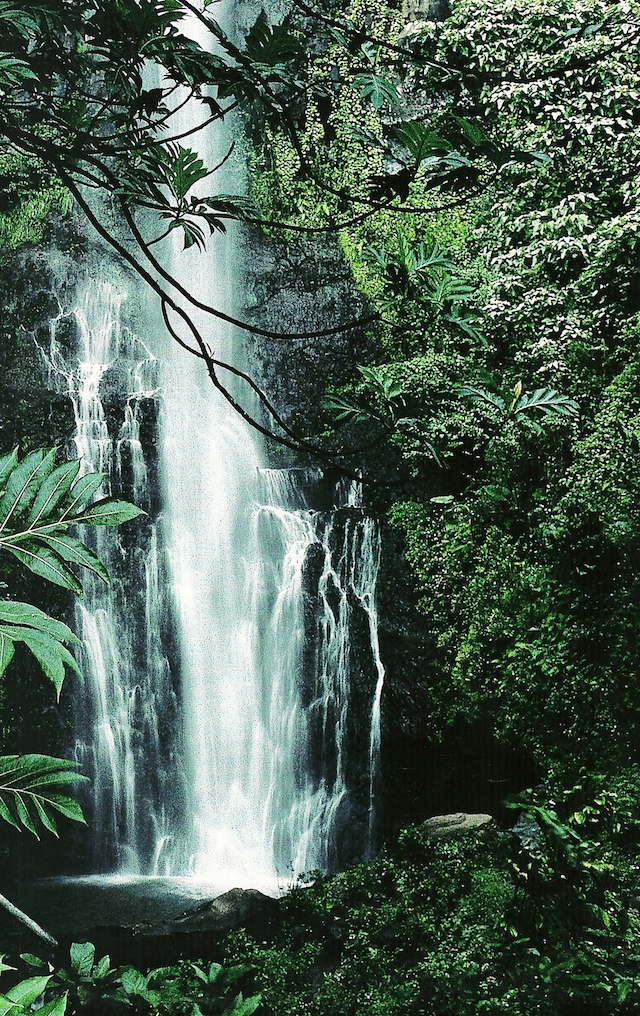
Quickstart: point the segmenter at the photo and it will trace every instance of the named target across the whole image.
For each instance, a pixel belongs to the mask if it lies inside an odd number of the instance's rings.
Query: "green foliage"
[[[3,151],[0,146],[0,247],[4,251],[12,251],[41,242],[44,237],[50,217],[54,214],[66,215],[70,211],[71,203],[70,194],[60,183],[54,172],[40,160],[9,150]]]
[[[26,986],[37,981],[41,986],[30,1002],[45,995],[45,1008],[39,1011],[54,1013],[59,1016],[66,1011],[72,1016],[76,1014],[101,1014],[117,1016],[133,1013],[160,1016],[250,1016],[260,1007],[260,994],[245,995],[242,991],[251,976],[252,968],[244,964],[224,965],[214,962],[205,966],[185,960],[175,965],[153,969],[145,974],[132,966],[112,967],[109,955],[96,960],[95,946],[89,942],[71,944],[68,966],[44,977],[32,978],[20,983]],[[47,969],[47,963],[32,954],[23,954],[21,958],[26,965],[37,970]]]
[[[16,828],[24,827],[38,837],[38,828],[41,824],[45,829],[57,836],[56,812],[79,823],[84,821],[80,807],[73,797],[60,791],[67,786],[78,783],[87,779],[78,773],[74,762],[42,755],[0,756],[0,817]]]
[[[408,56],[380,45],[397,24],[393,10],[344,3],[334,14],[334,30],[311,64],[317,79],[333,76],[332,116],[347,122],[335,138],[324,136],[323,181],[345,194],[406,209],[401,218],[380,207],[343,231],[341,241],[359,286],[381,315],[382,358],[366,368],[395,386],[393,398],[363,373],[327,396],[323,426],[334,427],[346,444],[373,448],[364,464],[373,480],[397,464],[400,482],[410,480],[410,493],[389,506],[392,523],[403,530],[430,639],[428,664],[420,677],[431,705],[424,723],[431,737],[443,737],[456,718],[485,718],[503,741],[531,748],[543,764],[612,765],[636,751],[638,729],[638,464],[640,425],[637,238],[640,154],[636,101],[639,88],[637,6],[593,1],[528,5],[463,0],[443,22],[417,21],[400,41]],[[367,11],[375,74],[394,83],[402,104],[390,118],[343,101],[363,63],[362,38],[350,32]],[[367,167],[356,182],[343,167],[357,157]],[[308,207],[289,186],[290,209]],[[320,144],[307,119],[305,145]]]
[[[108,583],[109,577],[103,565],[81,540],[68,531],[79,525],[119,525],[142,514],[142,510],[126,502],[109,497],[90,502],[105,477],[98,472],[79,477],[80,460],[73,460],[55,466],[55,449],[35,451],[18,461],[17,449],[0,459],[0,550],[8,551],[32,572],[81,596],[82,586],[71,565],[88,569]],[[21,642],[33,653],[47,676],[53,683],[59,696],[67,666],[79,673],[75,660],[64,644],[78,641],[67,626],[28,604],[7,601],[0,604],[0,677],[13,659],[15,642]]]
[[[286,104],[303,92],[297,73],[302,56],[301,37],[287,21],[271,26],[261,14],[239,48],[211,15],[208,3],[201,9],[172,0],[146,0],[141,4],[123,4],[118,0],[87,0],[73,4],[65,0],[46,0],[25,11],[22,4],[4,3],[0,12],[2,47],[0,54],[0,139],[19,160],[42,167],[42,182],[51,175],[58,193],[64,193],[63,183],[78,197],[78,181],[112,194],[126,212],[135,205],[156,210],[168,223],[167,231],[182,230],[186,247],[204,244],[207,229],[224,231],[226,218],[246,216],[245,203],[188,193],[218,167],[205,167],[196,151],[176,143],[184,134],[170,130],[174,111],[166,100],[179,86],[188,89],[202,108],[204,124],[223,117],[228,110],[244,103],[261,108],[268,119],[287,121]],[[183,17],[196,17],[202,30],[203,45],[180,32]],[[5,222],[6,239],[11,247],[23,242],[19,222]],[[56,204],[54,190],[39,195],[41,217]],[[29,216],[23,206],[22,234],[39,239],[37,221],[28,234]],[[161,87],[144,87],[148,68],[155,67]]]
[[[616,778],[586,777],[569,790],[548,791],[513,803],[519,814],[515,832],[496,833],[483,842],[472,833],[455,840],[426,840],[418,828],[405,831],[395,849],[329,879],[315,874],[311,885],[297,889],[281,902],[281,927],[266,941],[255,941],[243,931],[230,934],[227,947],[230,959],[250,958],[262,989],[265,1012],[277,1016],[295,1012],[317,1016],[402,1016],[408,1012],[440,1016],[475,1016],[479,1013],[555,1016],[559,1013],[630,1014],[636,1011],[640,992],[639,914],[636,896],[639,783],[637,769],[629,769]]]
[[[0,549],[8,552],[35,574],[80,595],[83,589],[71,565],[87,568],[108,583],[109,577],[103,565],[79,538],[70,534],[69,530],[79,525],[117,525],[143,514],[138,507],[111,497],[92,499],[104,480],[103,474],[93,472],[79,478],[80,460],[55,465],[55,449],[34,451],[20,461],[15,450],[0,458]],[[41,827],[57,836],[57,814],[83,823],[82,809],[65,788],[83,780],[73,762],[40,754],[0,756],[0,818],[18,829],[25,828],[37,837]],[[0,604],[0,678],[14,658],[15,643],[23,643],[34,656],[60,696],[67,666],[80,674],[77,663],[65,645],[80,642],[67,625],[28,603],[4,599]],[[49,1010],[58,1016],[65,1011],[61,1000]],[[42,993],[41,989],[22,1006],[29,1006]]]

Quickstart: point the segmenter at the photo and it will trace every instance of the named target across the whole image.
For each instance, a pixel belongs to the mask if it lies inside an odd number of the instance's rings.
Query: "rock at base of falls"
[[[207,931],[224,932],[259,921],[272,919],[277,912],[279,901],[254,889],[234,888],[211,901],[207,901],[186,912],[170,924],[173,930],[183,933],[187,933]]]

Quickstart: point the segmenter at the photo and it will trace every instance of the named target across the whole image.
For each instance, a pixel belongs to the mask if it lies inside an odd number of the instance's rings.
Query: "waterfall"
[[[92,866],[140,874],[142,857],[169,833],[177,795],[171,758],[176,746],[163,735],[166,728],[176,723],[177,703],[168,661],[161,642],[167,608],[158,526],[155,522],[124,532],[84,526],[81,535],[111,574],[111,586],[89,572],[83,575],[83,597],[76,605],[75,627],[83,642],[79,661],[86,680],[75,699],[76,756],[93,787],[92,820],[97,832]],[[144,343],[122,323],[123,293],[108,282],[87,280],[79,289],[77,302],[69,312],[62,311],[51,323],[49,348],[43,351],[53,384],[69,395],[74,411],[76,429],[70,453],[81,458],[83,472],[98,470],[106,474],[100,494],[122,494],[149,511],[150,507],[149,477],[140,439],[141,416],[155,397],[158,362]],[[121,402],[113,415],[109,391]]]
[[[76,627],[83,640],[81,664],[86,679],[76,707],[77,758],[92,781],[91,821],[97,832],[93,869],[140,875],[188,875],[222,889],[241,884],[274,892],[305,871],[337,867],[340,852],[336,840],[340,812],[353,796],[348,732],[355,669],[368,670],[368,815],[360,824],[363,856],[370,849],[373,832],[383,670],[378,651],[375,589],[381,547],[376,522],[361,509],[358,484],[338,485],[332,512],[313,509],[308,495],[322,480],[321,470],[272,469],[247,425],[207,383],[199,362],[167,344],[159,357],[124,321],[128,303],[126,285],[120,277],[115,282],[87,280],[79,286],[75,305],[52,320],[49,349],[43,350],[53,381],[72,399],[76,428],[71,452],[82,458],[84,470],[99,469],[106,474],[103,492],[129,496],[151,514],[128,531],[86,528],[82,535],[113,576],[109,587],[93,574],[84,577],[84,595],[76,609]],[[366,628],[364,661],[353,646],[354,611]],[[158,461],[150,470],[141,436],[143,426],[154,435],[145,442],[156,449]],[[355,819],[351,808],[342,825]]]
[[[89,530],[82,534],[113,575],[110,587],[89,575],[75,621],[84,646],[81,663],[86,682],[76,709],[77,757],[93,784],[90,820],[95,831],[94,871],[189,877],[223,890],[239,885],[276,893],[305,871],[330,868],[371,852],[374,845],[383,669],[378,648],[375,588],[381,550],[377,526],[361,507],[359,483],[339,484],[332,511],[317,511],[307,492],[322,482],[321,470],[270,469],[262,439],[213,386],[202,363],[172,341],[129,277],[107,263],[101,281],[79,280],[75,302],[52,322],[50,348],[44,352],[57,383],[70,395],[75,415],[74,453],[83,457],[83,468],[106,472],[104,493],[120,493],[146,508],[150,516],[121,530]],[[169,270],[199,300],[233,314],[243,288],[234,230],[211,239],[207,253],[164,240],[163,259]],[[227,324],[190,308],[188,312],[217,357],[238,369],[246,367],[241,334]],[[231,138],[219,128],[210,133],[200,152],[207,165],[223,163]],[[255,415],[255,397],[226,373],[233,395]],[[221,187],[237,191],[239,166],[230,159],[224,165]]]

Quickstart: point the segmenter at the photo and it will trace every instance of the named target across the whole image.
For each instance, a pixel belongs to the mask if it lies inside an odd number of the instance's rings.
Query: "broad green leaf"
[[[171,167],[170,182],[175,195],[180,199],[184,198],[189,190],[199,181],[209,175],[209,171],[205,166],[203,161],[195,151],[179,147]]]
[[[392,129],[392,133],[399,142],[409,151],[417,165],[418,165],[435,152],[450,152],[453,148],[449,141],[424,124],[418,121],[406,121],[396,125]]]
[[[17,448],[0,458],[0,489],[4,490],[6,480],[17,464],[18,460]]]
[[[12,1002],[6,995],[0,993],[0,1016],[4,1016],[13,1010],[14,1013],[21,1011],[16,1008],[16,1003]]]
[[[29,454],[8,476],[6,491],[0,502],[0,533],[5,529],[12,519],[19,516],[30,507],[42,484],[54,467],[55,448],[46,453],[42,450]]]
[[[74,763],[68,760],[40,755],[0,756],[0,817],[18,828],[22,826],[37,835],[37,824],[41,823],[50,831],[56,831],[54,812],[58,812],[76,821],[84,821],[80,807],[73,797],[59,792],[60,785],[83,782],[87,779],[77,772]],[[44,812],[46,816],[46,822],[42,817]]]
[[[93,979],[96,980],[104,979],[110,971],[110,959],[109,955],[104,955],[94,967],[92,974]]]
[[[223,1016],[252,1016],[258,1007],[261,1001],[261,993],[244,999],[241,992],[234,1000],[233,1006],[225,1010]]]
[[[58,697],[59,697],[65,675],[65,666],[68,666],[80,676],[79,666],[69,650],[59,641],[46,633],[15,625],[10,631],[10,637],[15,641],[24,643],[36,658],[46,675],[53,683]],[[7,631],[0,626],[0,630]]]
[[[0,601],[0,622],[6,622],[31,627],[39,631],[44,632],[63,642],[71,642],[79,645],[80,641],[68,626],[62,622],[53,618],[30,604],[18,601]]]
[[[474,401],[481,402],[498,409],[501,413],[505,413],[505,401],[499,396],[495,395],[486,389],[477,388],[472,386],[462,386],[459,392],[460,396],[464,398],[469,398]]]
[[[5,549],[12,553],[16,558],[33,572],[55,584],[71,590],[78,595],[82,595],[82,586],[79,580],[64,563],[59,556],[50,549],[35,543],[21,545],[20,547],[5,543]]]
[[[0,676],[2,676],[13,658],[15,650],[15,647],[13,642],[9,635],[4,631],[0,631]]]
[[[93,966],[95,955],[95,946],[88,941],[83,943],[73,943],[70,948],[70,957],[72,969],[81,977],[89,977]]]
[[[43,826],[50,832],[56,836],[58,836],[57,824],[52,814],[46,810],[38,798],[33,798],[32,803],[38,817]]]
[[[359,93],[362,98],[370,100],[375,109],[379,111],[385,103],[394,110],[400,105],[400,97],[393,83],[372,72],[358,74],[352,81],[352,87]]]
[[[21,829],[19,823],[6,802],[5,802],[0,795],[0,817],[5,821],[17,829]]]
[[[60,813],[71,820],[86,824],[82,810],[80,806],[76,800],[68,795],[52,795],[48,799],[48,803]]]
[[[39,969],[47,969],[47,964],[42,958],[30,953],[24,953],[20,954],[20,958],[24,961],[26,965]]]
[[[70,500],[66,508],[62,518],[68,518],[90,499],[96,492],[103,482],[105,477],[103,473],[98,472],[85,474],[74,483],[70,492]]]
[[[144,975],[134,968],[129,968],[122,972],[121,980],[122,986],[128,995],[139,995],[145,990],[147,983],[147,979]]]
[[[39,839],[36,827],[27,806],[26,802],[23,798],[21,793],[16,792],[15,801],[16,814],[21,824],[36,836]]]
[[[97,557],[77,538],[67,534],[57,535],[52,534],[43,538],[44,542],[63,559],[70,563],[79,565],[93,572],[110,585],[110,578],[107,569]]]
[[[0,83],[9,86],[21,85],[25,80],[37,80],[37,76],[29,66],[23,61],[7,53],[0,53]]]
[[[99,500],[87,508],[73,518],[74,523],[81,524],[116,526],[146,513],[138,507],[128,502],[109,497]]]
[[[65,993],[63,996],[53,999],[37,1010],[39,1016],[64,1016],[67,1007],[68,993]]]
[[[366,409],[347,399],[336,395],[332,395],[327,397],[323,403],[323,408],[333,411],[338,421],[344,421],[348,420],[359,423],[367,422],[371,419],[371,415]]]
[[[575,401],[553,389],[537,389],[530,395],[526,393],[518,398],[513,410],[516,414],[534,409],[539,410],[545,415],[562,415],[576,418],[579,414],[579,406]]]
[[[6,971],[16,970],[16,968],[10,965],[5,964],[4,961],[6,957],[6,954],[0,954],[0,975]]]
[[[27,520],[28,524],[33,527],[43,520],[47,519],[69,490],[80,469],[80,459],[64,463],[53,470],[42,485],[37,494]]]
[[[43,993],[50,979],[50,975],[29,978],[12,987],[6,994],[8,999],[23,1006],[29,1006]]]

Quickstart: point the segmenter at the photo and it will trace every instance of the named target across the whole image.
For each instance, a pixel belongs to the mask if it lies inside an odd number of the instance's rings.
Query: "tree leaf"
[[[59,792],[59,786],[86,781],[85,777],[78,773],[73,762],[49,756],[31,755],[0,757],[0,817],[17,827],[21,825],[37,835],[37,822],[41,822],[47,829],[55,831],[56,826],[53,810],[74,820],[84,822],[80,805],[70,796]],[[46,823],[41,817],[46,814]]]
[[[5,631],[0,631],[0,676],[2,676],[13,658],[15,650],[14,644],[10,636]]]
[[[29,1006],[43,993],[50,979],[51,975],[28,978],[13,987],[6,993],[6,997],[12,1001],[24,1007]]]
[[[46,675],[53,683],[58,697],[59,697],[65,675],[65,665],[70,667],[81,677],[77,662],[67,648],[59,641],[46,633],[17,625],[8,630],[0,626],[0,630],[5,632],[15,642],[21,642],[25,644],[36,658]]]
[[[362,98],[370,101],[376,110],[380,110],[385,103],[392,109],[398,108],[400,104],[400,97],[393,83],[372,72],[367,72],[356,75],[352,82],[352,87],[359,93]]]
[[[38,1010],[39,1016],[65,1016],[68,998],[68,993],[66,993],[62,996],[51,1000]]]
[[[464,398],[469,398],[473,401],[482,402],[492,407],[497,409],[504,414],[505,410],[505,402],[501,397],[492,393],[486,389],[469,386],[462,386],[459,391],[460,396]]]
[[[15,801],[16,814],[21,824],[36,836],[39,839],[36,827],[28,809],[27,805],[20,792],[16,792]]]
[[[31,544],[24,544],[20,547],[5,543],[4,547],[33,572],[53,583],[68,589],[80,596],[82,595],[82,586],[80,582],[54,551],[49,548],[32,542]]]
[[[98,558],[77,538],[67,534],[57,535],[51,535],[43,538],[44,542],[62,558],[70,563],[79,565],[93,572],[110,585],[110,577],[106,568]]]
[[[80,806],[75,799],[67,795],[56,795],[52,794],[48,799],[48,803],[59,812],[66,817],[74,821],[85,823],[84,815]]]
[[[0,533],[4,530],[12,518],[20,516],[30,506],[37,494],[43,482],[54,467],[55,448],[46,453],[42,450],[31,453],[18,465],[14,468],[7,480],[6,492],[0,501]]]
[[[0,601],[0,622],[6,622],[31,627],[39,631],[44,632],[63,642],[69,642],[80,645],[80,640],[67,625],[60,621],[51,617],[39,609],[30,604],[18,601],[6,601]]]
[[[94,962],[95,954],[95,945],[89,942],[79,943],[74,942],[70,948],[70,957],[72,969],[81,977],[90,977]]]
[[[62,518],[65,519],[69,517],[88,501],[99,488],[103,482],[105,477],[103,473],[98,472],[86,474],[75,482],[71,490],[71,498],[69,503],[66,507]]]
[[[426,158],[436,152],[449,152],[453,149],[451,143],[446,139],[420,121],[405,121],[393,126],[391,133],[410,153],[416,165],[420,165]]]
[[[27,518],[28,525],[35,526],[39,522],[48,518],[70,488],[80,469],[80,460],[72,460],[57,467],[52,471],[40,488]]]
[[[5,455],[0,458],[0,490],[4,491],[6,480],[17,464],[18,458],[17,449],[16,447],[13,451]]]
[[[529,395],[526,393],[518,398],[513,409],[515,414],[537,410],[548,416],[555,415],[561,415],[571,417],[578,417],[580,412],[578,404],[567,396],[563,395],[552,389],[538,389]]]
[[[128,502],[111,497],[107,497],[96,502],[87,508],[73,518],[74,523],[81,524],[116,526],[146,513],[138,507]]]

